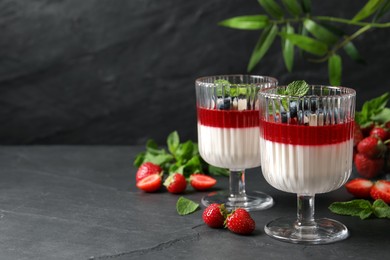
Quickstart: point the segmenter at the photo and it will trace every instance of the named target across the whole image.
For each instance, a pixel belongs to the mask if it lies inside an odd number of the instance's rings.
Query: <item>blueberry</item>
[[[229,98],[218,98],[217,103],[217,108],[221,110],[228,110],[230,109],[231,99]]]
[[[290,114],[291,118],[297,117],[297,105],[296,101],[290,101],[290,108],[289,106]]]
[[[307,110],[309,107],[309,103],[307,99],[302,99],[304,100],[300,100],[299,105],[299,110]]]
[[[283,123],[287,123],[288,121],[288,116],[287,112],[281,112],[281,122]]]

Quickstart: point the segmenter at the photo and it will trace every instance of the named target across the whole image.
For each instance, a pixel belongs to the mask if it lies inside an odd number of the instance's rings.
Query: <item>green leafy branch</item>
[[[366,4],[356,13],[352,19],[347,19],[328,16],[318,16],[312,15],[312,7],[311,0],[280,0],[281,4],[274,0],[257,0],[267,14],[237,16],[221,21],[219,25],[235,29],[244,30],[262,30],[259,39],[251,55],[247,69],[248,72],[252,71],[260,62],[278,36],[281,40],[281,45],[284,62],[286,67],[289,72],[293,71],[293,66],[296,53],[294,48],[298,48],[303,55],[309,62],[322,63],[327,62],[328,66],[329,81],[331,85],[340,85],[342,74],[342,59],[338,52],[343,50],[350,58],[356,62],[364,64],[365,62],[353,42],[358,37],[369,30],[375,28],[390,28],[390,22],[384,23],[378,22],[384,15],[390,11],[390,0],[368,0]],[[342,29],[339,25],[347,25],[357,27],[353,33],[349,34]],[[368,18],[372,21],[367,22]]]

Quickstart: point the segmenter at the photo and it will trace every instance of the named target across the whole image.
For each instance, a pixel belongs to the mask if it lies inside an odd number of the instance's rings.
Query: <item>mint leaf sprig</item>
[[[357,216],[363,220],[368,218],[372,216],[376,216],[378,218],[386,218],[390,219],[390,207],[383,200],[379,199],[374,201],[372,205],[370,201],[362,199],[358,199],[345,202],[335,202],[330,205],[329,208],[332,212],[340,215]]]
[[[376,123],[382,124],[390,121],[390,108],[387,108],[386,105],[388,103],[390,96],[390,92],[388,92],[376,98],[366,101],[363,105],[361,111],[357,111],[355,114],[355,121],[363,128],[364,128]]]
[[[299,97],[306,95],[309,90],[309,85],[306,81],[302,80],[296,80],[298,81],[294,81],[287,85],[287,87],[283,89],[282,88],[278,88],[278,92],[277,94],[288,96]],[[288,110],[288,106],[286,98],[283,98],[281,101],[282,105],[285,110]]]
[[[226,169],[220,168],[207,164],[200,156],[197,143],[192,142],[191,140],[181,143],[179,135],[176,130],[168,135],[166,143],[167,143],[168,152],[165,148],[160,148],[155,141],[151,139],[146,142],[146,150],[140,153],[136,156],[133,165],[137,167],[146,162],[151,162],[161,166],[165,174],[182,173],[187,179],[191,174],[200,172],[214,175],[229,176],[229,171]]]

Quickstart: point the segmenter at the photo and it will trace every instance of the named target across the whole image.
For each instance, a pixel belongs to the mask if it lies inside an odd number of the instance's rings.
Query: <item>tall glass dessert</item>
[[[200,155],[207,163],[219,167],[230,169],[229,191],[215,192],[204,197],[201,203],[207,206],[213,203],[224,203],[228,209],[234,209],[240,207],[249,210],[257,210],[269,208],[273,205],[273,199],[267,194],[260,192],[254,192],[248,193],[245,188],[245,169],[252,168],[260,166],[259,122],[259,115],[257,94],[260,89],[277,85],[277,80],[271,77],[248,75],[223,75],[198,78],[195,83],[196,87],[198,130],[198,142]]]
[[[294,243],[321,244],[333,242],[344,239],[348,236],[348,229],[340,222],[326,218],[314,218],[314,200],[315,194],[330,192],[342,186],[348,179],[351,173],[352,167],[354,117],[355,109],[355,91],[349,88],[311,85],[300,83],[266,89],[259,92],[260,110],[260,137],[261,149],[268,151],[261,154],[262,172],[267,182],[279,190],[297,194],[298,204],[297,216],[277,219],[265,225],[265,232],[272,237],[281,240]]]

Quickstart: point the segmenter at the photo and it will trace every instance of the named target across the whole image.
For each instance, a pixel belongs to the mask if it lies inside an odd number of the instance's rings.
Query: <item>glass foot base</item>
[[[305,244],[326,244],[335,242],[346,239],[349,234],[348,230],[345,225],[335,220],[324,218],[315,220],[316,224],[315,226],[306,227],[298,226],[296,224],[297,219],[291,218],[280,218],[270,222],[264,227],[265,233],[274,238],[285,242]]]
[[[227,192],[215,192],[211,193],[204,197],[203,197],[201,201],[203,205],[207,207],[209,205],[213,203],[225,204],[225,206],[229,211],[233,210],[237,208],[243,208],[249,211],[262,210],[267,209],[273,206],[274,202],[272,197],[264,193],[255,191],[255,192],[248,193],[244,196],[237,197],[233,197]]]

